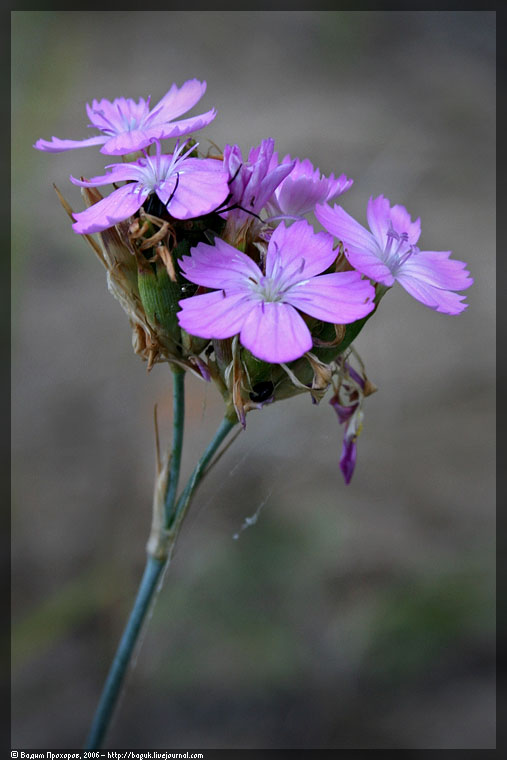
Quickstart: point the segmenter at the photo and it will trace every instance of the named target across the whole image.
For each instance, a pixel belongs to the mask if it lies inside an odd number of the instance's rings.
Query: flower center
[[[256,282],[252,277],[249,282],[252,292],[258,296],[261,301],[268,302],[282,302],[284,292],[279,281],[273,278],[264,275]]]
[[[190,153],[197,147],[198,143],[193,144],[189,147],[187,147],[190,140],[188,139],[181,144],[177,142],[173,155],[162,155],[160,141],[153,140],[156,144],[156,154],[150,157],[145,150],[144,155],[143,164],[141,168],[141,182],[143,187],[154,193],[160,187],[162,183],[166,182],[173,176],[185,171],[182,165]],[[178,175],[175,180],[178,181]]]
[[[411,256],[419,251],[418,246],[408,244],[408,233],[404,232],[398,233],[390,221],[390,226],[387,232],[387,242],[384,251],[384,259],[385,263],[391,270],[394,274]],[[397,245],[392,245],[396,241]]]
[[[125,132],[130,132],[142,128],[149,114],[149,100],[145,103],[131,103],[121,104],[117,102],[113,103],[115,110],[111,109],[108,117],[104,110],[95,110],[94,113],[98,114],[103,121],[105,125],[99,127],[104,133],[112,136],[121,134]]]

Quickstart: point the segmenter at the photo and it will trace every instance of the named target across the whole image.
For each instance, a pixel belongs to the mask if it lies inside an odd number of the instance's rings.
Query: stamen
[[[105,114],[103,110],[93,110],[93,113],[96,113],[103,118],[105,122],[109,124],[111,128],[111,134],[117,134],[118,132],[117,128],[113,122],[111,122],[111,120],[105,116]],[[91,125],[89,126],[93,126],[95,125]],[[107,130],[103,130],[101,131],[105,131]]]
[[[396,269],[404,263],[413,253],[414,246],[409,246],[408,250],[401,250],[408,244],[408,232],[397,233],[390,220],[390,225],[386,234],[388,239],[384,251],[384,262],[392,269],[390,270]],[[398,243],[395,250],[392,250],[392,246],[394,239]]]

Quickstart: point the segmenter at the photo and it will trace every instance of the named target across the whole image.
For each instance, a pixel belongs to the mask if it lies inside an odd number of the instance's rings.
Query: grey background
[[[80,747],[143,568],[154,471],[153,404],[157,402],[164,436],[170,435],[171,373],[161,364],[147,376],[145,366],[132,352],[127,318],[106,290],[104,272],[85,242],[74,235],[50,185],[55,181],[74,208],[81,208],[80,195],[67,176],[100,174],[108,160],[93,148],[59,155],[42,154],[30,148],[38,137],[86,138],[85,103],[95,97],[161,97],[171,85],[196,76],[209,84],[196,113],[215,105],[219,117],[200,135],[221,145],[237,142],[245,152],[265,137],[275,137],[279,152],[308,158],[325,173],[345,172],[356,180],[342,204],[363,223],[368,196],[382,193],[422,217],[422,247],[447,251],[468,262],[475,282],[468,292],[469,310],[457,317],[436,314],[394,287],[356,343],[378,392],[367,399],[356,474],[347,488],[337,467],[343,434],[327,398],[316,408],[303,396],[249,414],[247,427],[198,493],[106,745],[133,748],[493,748],[494,734],[495,13],[491,12],[293,12],[84,12],[18,11],[12,13],[13,409],[13,745],[22,748]],[[214,388],[189,378],[184,470],[187,474],[221,418],[221,403]],[[257,524],[233,539],[245,519],[261,507]]]

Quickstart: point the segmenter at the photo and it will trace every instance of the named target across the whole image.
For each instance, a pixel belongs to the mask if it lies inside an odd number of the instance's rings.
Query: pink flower
[[[430,308],[442,313],[458,314],[468,307],[462,302],[466,297],[455,292],[468,288],[473,282],[464,262],[450,259],[451,251],[421,251],[416,245],[421,232],[420,218],[413,222],[406,209],[401,205],[390,206],[390,201],[382,196],[370,198],[367,209],[367,217],[370,231],[363,227],[341,207],[336,204],[332,210],[326,203],[316,207],[315,214],[320,223],[331,233],[344,243],[346,257],[353,267],[373,280],[389,287],[397,280],[412,296]]]
[[[292,164],[294,168],[277,187],[266,207],[267,212],[271,218],[290,217],[300,217],[307,213],[313,212],[316,204],[329,201],[347,191],[353,185],[353,181],[342,174],[336,179],[333,173],[327,177],[320,173],[319,168],[315,169],[309,159],[293,159],[287,154],[281,162],[280,167]],[[278,164],[278,157],[275,151],[272,160],[272,168]]]
[[[174,121],[179,116],[186,112],[198,102],[206,90],[206,82],[199,82],[196,78],[185,82],[179,89],[174,83],[166,94],[153,109],[149,109],[150,97],[146,101],[142,98],[137,102],[132,99],[118,98],[112,102],[105,99],[93,100],[92,105],[85,105],[91,125],[103,133],[84,140],[64,140],[54,137],[49,141],[40,139],[32,146],[40,150],[55,153],[89,146],[102,144],[101,152],[110,155],[122,155],[137,151],[149,145],[154,139],[158,140],[181,136],[202,128],[210,123],[217,116],[214,109],[195,117]]]
[[[228,195],[228,176],[221,163],[214,159],[187,158],[188,154],[195,149],[195,145],[181,155],[186,143],[178,147],[172,155],[161,155],[160,143],[157,143],[157,156],[146,156],[135,162],[111,164],[109,173],[87,180],[70,179],[74,184],[87,187],[127,181],[125,185],[115,190],[107,197],[82,212],[74,214],[75,222],[72,227],[77,234],[89,234],[106,229],[136,213],[151,194],[155,193],[173,218],[190,219],[209,213],[219,207]]]
[[[374,288],[356,272],[321,274],[332,265],[336,258],[331,236],[323,232],[315,234],[311,226],[304,219],[287,228],[281,223],[274,231],[268,245],[264,272],[251,258],[217,237],[214,245],[199,243],[188,256],[181,258],[180,265],[186,279],[215,291],[180,300],[181,311],[177,313],[180,324],[190,334],[205,338],[229,338],[239,333],[241,343],[258,358],[271,363],[289,362],[298,358],[311,349],[313,344],[311,333],[299,311],[324,322],[344,324],[356,321],[374,310]]]
[[[293,164],[277,166],[277,160],[273,165],[274,140],[270,138],[264,140],[257,146],[252,148],[249,152],[247,161],[243,159],[242,153],[238,145],[226,145],[224,151],[224,166],[229,174],[230,196],[228,200],[229,209],[225,215],[228,220],[230,234],[234,238],[233,231],[237,233],[245,224],[250,223],[254,228],[260,224],[255,219],[272,196],[275,189],[290,172],[293,168]]]

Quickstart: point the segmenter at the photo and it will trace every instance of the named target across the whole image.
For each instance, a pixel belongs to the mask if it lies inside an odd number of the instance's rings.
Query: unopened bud
[[[177,318],[178,304],[180,296],[180,289],[178,284],[170,279],[166,268],[162,262],[158,261],[153,265],[146,260],[142,254],[137,254],[138,266],[138,284],[140,296],[149,324],[156,333],[162,345],[173,352],[178,353],[177,346],[181,341],[181,333]]]

